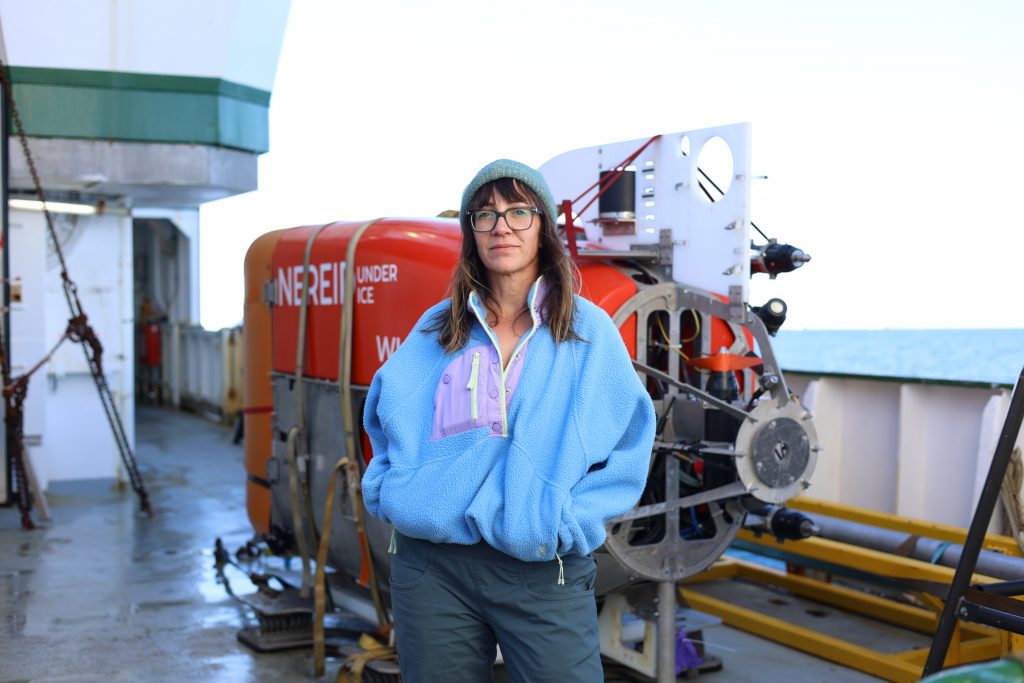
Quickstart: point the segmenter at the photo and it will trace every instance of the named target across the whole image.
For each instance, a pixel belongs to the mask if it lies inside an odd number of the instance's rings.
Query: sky
[[[259,159],[259,190],[202,206],[200,214],[201,322],[209,329],[241,322],[244,253],[256,236],[284,227],[387,216],[429,216],[457,207],[462,190],[477,169],[495,158],[511,157],[535,166],[571,149],[737,122],[751,122],[753,176],[750,217],[765,233],[812,255],[809,265],[773,280],[755,274],[751,287],[752,305],[778,295],[790,306],[786,329],[1024,328],[1024,220],[1020,211],[1024,174],[1024,3],[1015,0],[967,2],[901,0],[845,2],[648,0],[640,2],[528,0],[508,4],[470,0],[343,2],[339,0],[292,0],[270,106],[270,151]]]

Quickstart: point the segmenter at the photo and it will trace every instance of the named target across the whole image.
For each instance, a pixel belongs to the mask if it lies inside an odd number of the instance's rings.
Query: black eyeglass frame
[[[497,227],[499,219],[503,219],[510,230],[517,231],[523,231],[528,230],[533,227],[534,215],[541,215],[542,211],[536,207],[513,207],[500,212],[493,209],[480,209],[469,212],[471,229],[475,232],[484,233],[493,231]],[[524,209],[528,210],[532,213],[530,224],[523,228],[515,228],[509,222],[506,215],[509,211],[516,211]],[[495,213],[494,225],[488,229],[477,229],[476,224],[477,214],[482,212]]]

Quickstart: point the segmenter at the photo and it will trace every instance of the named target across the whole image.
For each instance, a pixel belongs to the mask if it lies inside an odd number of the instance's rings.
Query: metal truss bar
[[[992,626],[1019,634],[1024,634],[1024,603],[1006,596],[968,588],[957,612],[958,616],[973,622]]]
[[[962,664],[998,658],[1005,653],[1002,638],[998,635],[991,635],[986,637],[960,643],[957,655],[949,664]],[[897,653],[893,655],[918,667],[923,667],[930,649],[929,647],[923,647]]]
[[[721,558],[717,562],[707,569],[699,574],[684,580],[680,583],[686,584],[723,579],[730,579],[741,575],[741,566],[739,562],[732,558]]]
[[[730,573],[723,572],[712,578],[738,577],[778,587],[796,595],[854,613],[928,635],[933,635],[939,618],[936,611],[902,603],[853,589],[791,573],[782,572],[734,558],[730,558],[721,564],[734,564]],[[963,637],[967,640],[996,637],[993,629],[971,624],[964,624]],[[696,582],[704,578],[704,573],[686,582]]]
[[[693,495],[635,508],[613,519],[610,523],[619,523],[667,513],[677,509],[689,507],[734,497],[747,493],[746,487],[740,482],[733,483]],[[666,464],[673,465],[676,461],[672,459]],[[673,521],[670,517],[667,522],[672,523]]]
[[[1017,633],[1024,633],[1024,621],[1006,611],[1002,617],[996,613],[1000,609],[979,605],[977,613],[971,613],[971,604],[964,597],[970,583],[979,581],[971,578],[976,566],[983,541],[1002,487],[1015,443],[1024,421],[1024,369],[1022,369],[1009,403],[1007,414],[993,456],[963,547],[963,551],[950,587],[937,631],[924,670],[925,675],[936,672],[942,667],[958,616],[968,618],[976,615],[981,617],[985,623],[998,624]]]
[[[635,369],[639,370],[652,378],[662,381],[715,407],[741,420],[749,420],[757,422],[750,414],[691,385],[685,383],[667,374],[633,359],[632,363]]]

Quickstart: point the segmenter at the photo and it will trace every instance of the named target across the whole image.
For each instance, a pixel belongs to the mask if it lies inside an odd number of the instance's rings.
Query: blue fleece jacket
[[[590,553],[605,541],[605,522],[634,506],[645,486],[655,428],[653,404],[631,363],[618,330],[604,311],[585,299],[577,298],[576,333],[586,341],[554,342],[547,325],[536,320],[518,382],[507,407],[507,435],[493,434],[490,421],[443,438],[431,438],[437,384],[451,379],[444,371],[468,349],[494,343],[479,321],[474,322],[470,343],[455,354],[446,354],[435,334],[422,331],[451,303],[446,300],[426,311],[405,341],[373,377],[364,412],[364,423],[374,453],[361,482],[367,510],[405,535],[440,543],[471,544],[481,541],[523,561],[546,561],[558,555]]]

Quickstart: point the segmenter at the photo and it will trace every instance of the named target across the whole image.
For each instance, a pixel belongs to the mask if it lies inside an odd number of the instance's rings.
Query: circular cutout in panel
[[[688,136],[684,135],[681,139],[680,144],[681,151],[684,156],[689,156],[691,151],[690,146],[690,142]]]
[[[708,192],[696,188],[698,195],[706,201],[716,202],[723,198],[730,188],[734,173],[733,158],[729,146],[723,138],[716,136],[706,141],[700,150],[698,158],[698,180]]]

